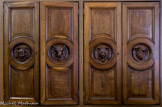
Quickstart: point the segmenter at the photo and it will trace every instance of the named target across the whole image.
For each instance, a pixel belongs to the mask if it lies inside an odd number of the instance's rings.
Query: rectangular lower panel
[[[91,91],[92,89],[91,94],[91,99],[98,99],[102,100],[103,99],[107,99],[114,100],[116,97],[116,83],[117,85],[116,80],[118,78],[114,78],[116,77],[116,69],[115,67],[108,70],[104,70],[104,71],[97,70],[92,67],[90,68],[91,80]]]
[[[11,67],[10,69],[11,71],[10,70],[11,77],[11,81],[10,79],[11,86],[10,86],[12,91],[11,92],[11,97],[25,97],[23,96],[31,98],[34,96],[34,89],[33,91],[34,87],[34,73],[33,68],[32,68],[28,70],[23,71],[17,70]]]
[[[73,94],[73,90],[72,88],[73,84],[72,80],[73,81],[72,77],[73,71],[73,67],[71,67],[66,71],[57,71],[51,68],[47,67],[46,68],[47,71],[46,76],[48,80],[45,80],[48,82],[46,83],[48,88],[47,87],[47,92],[46,90],[48,100],[65,100],[69,98],[73,98],[72,97],[74,93]]]
[[[129,93],[130,96],[128,97],[133,98],[153,98],[154,96],[153,94],[154,88],[152,87],[154,82],[154,67],[152,70],[152,68],[141,72],[141,71],[131,69],[133,68],[128,67],[129,81],[128,79],[129,83],[129,87],[130,85],[129,91],[130,95]]]

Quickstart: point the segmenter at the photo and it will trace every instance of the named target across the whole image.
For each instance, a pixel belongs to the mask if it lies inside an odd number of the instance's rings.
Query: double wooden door
[[[84,73],[84,103],[87,104],[159,104],[159,24],[159,2],[84,2]],[[78,65],[79,60],[78,57],[78,38],[78,3],[70,2],[39,2],[13,2],[6,2],[4,5],[4,57],[5,101],[15,102],[24,101],[35,102],[47,105],[55,105],[78,104],[79,96],[79,92],[78,88],[79,84]]]
[[[30,3],[22,2],[14,2],[12,3],[4,3],[5,12],[4,19],[5,31],[4,33],[5,45],[4,49],[5,53],[5,61],[4,59],[5,67],[5,101],[14,102],[24,101],[33,102],[39,103],[39,99],[42,104],[78,104],[78,12],[78,3],[67,3],[45,2],[41,2],[39,7],[39,2]],[[38,87],[40,82],[40,88]],[[40,28],[40,34],[39,31],[39,26]],[[39,16],[39,12],[41,13]]]
[[[86,104],[133,104],[159,104],[159,4],[155,2],[128,2],[120,3],[114,2],[116,3],[85,3],[84,32],[84,76],[85,80],[84,84],[85,88],[85,100],[84,98]]]

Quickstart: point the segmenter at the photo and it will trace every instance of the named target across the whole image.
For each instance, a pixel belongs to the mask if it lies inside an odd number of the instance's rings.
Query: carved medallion
[[[135,61],[136,60],[138,62],[143,62],[147,61],[150,57],[150,50],[148,46],[140,44],[141,45],[135,45],[132,49],[132,55]]]
[[[49,54],[52,59],[53,60],[62,61],[67,59],[69,55],[69,50],[66,45],[52,45],[51,48],[50,47],[48,54],[49,52]]]
[[[94,49],[93,54],[95,55],[93,55],[96,62],[100,64],[104,64],[108,62],[112,59],[112,52],[111,48],[107,45],[99,45]]]
[[[18,44],[20,45],[16,45],[12,51],[12,55],[14,59],[18,62],[24,62],[28,61],[31,57],[31,49],[28,45],[24,44]]]

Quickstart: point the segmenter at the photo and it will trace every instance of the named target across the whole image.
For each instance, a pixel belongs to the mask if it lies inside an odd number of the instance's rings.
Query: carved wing
[[[68,56],[68,50],[66,46],[64,45],[63,50],[62,49],[63,52],[63,56],[65,60]]]
[[[53,45],[50,51],[51,53],[52,58],[56,59],[55,58],[56,53],[57,55],[57,47],[54,45]]]
[[[112,56],[112,53],[110,49],[108,48],[106,48],[107,52],[107,56],[108,60],[110,60]]]

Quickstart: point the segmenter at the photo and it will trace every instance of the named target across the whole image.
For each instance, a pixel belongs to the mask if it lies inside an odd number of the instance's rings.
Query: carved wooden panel
[[[87,2],[89,3],[85,3],[84,32],[84,93],[85,91],[84,102],[86,104],[121,104],[121,3],[106,3],[108,2],[102,3],[91,3]]]
[[[8,102],[28,101],[33,102],[37,102],[38,104],[39,98],[39,3],[33,2],[28,3],[26,2],[13,2],[15,3],[10,2],[6,3],[4,3],[4,57],[4,70],[5,78],[4,76],[5,86],[5,101]]]
[[[143,3],[145,2],[138,3],[134,2],[136,3],[123,3],[123,80],[123,90],[123,99],[125,104],[159,104],[159,3],[153,2],[149,2]]]
[[[67,3],[63,2],[59,3],[55,2],[41,2],[41,56],[41,104],[56,105],[73,104],[77,104],[78,102],[78,4],[76,3]]]

